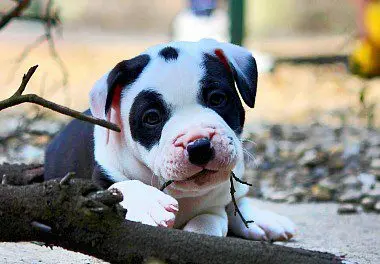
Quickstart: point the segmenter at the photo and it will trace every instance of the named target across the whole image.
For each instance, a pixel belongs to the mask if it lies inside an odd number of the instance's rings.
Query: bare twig
[[[53,0],[48,0],[45,11],[43,16],[32,16],[24,15],[19,17],[19,19],[30,20],[37,21],[43,24],[44,28],[44,33],[36,38],[33,42],[26,46],[23,51],[16,59],[11,71],[8,81],[13,80],[15,74],[18,69],[23,61],[27,58],[31,51],[46,41],[48,45],[51,58],[55,61],[60,69],[62,76],[61,82],[62,84],[62,88],[67,88],[69,79],[69,74],[66,66],[64,62],[57,51],[55,45],[54,37],[52,33],[52,28],[59,26],[61,21],[57,11],[53,10]],[[70,101],[67,93],[65,93],[65,104],[69,105]]]
[[[238,214],[246,227],[246,228],[250,227],[248,225],[249,223],[253,223],[255,221],[250,220],[246,220],[239,209],[234,195],[236,191],[234,187],[233,180],[237,178],[234,174],[235,173],[231,172],[230,179],[230,192],[233,204],[235,209],[234,213],[236,216],[236,212]]]
[[[247,186],[251,186],[253,185],[249,183],[245,181],[244,181],[239,178],[231,171],[231,176],[238,182],[242,184],[249,185]]]
[[[13,18],[18,17],[19,17],[22,12],[29,6],[30,2],[30,0],[20,0],[16,6],[7,13],[1,16],[0,21],[0,29],[1,29],[7,25]]]
[[[15,20],[16,20],[32,22],[41,23],[46,23],[47,21],[47,20],[46,16],[35,15],[29,14],[20,14],[19,16],[11,18]],[[49,16],[52,26],[56,26],[60,24],[61,22],[59,15],[56,11],[55,14],[54,12],[50,18]],[[1,13],[0,11],[0,17],[3,17],[7,14],[5,13]]]
[[[255,221],[250,220],[246,220],[239,209],[234,195],[236,191],[234,187],[233,180],[234,178],[237,182],[250,186],[252,186],[252,184],[246,182],[240,179],[231,171],[230,180],[230,192],[233,204],[235,209],[234,214],[238,213],[244,224],[248,229],[248,223],[252,223]],[[172,180],[168,180],[170,181],[165,182],[160,189],[160,191],[162,191],[167,187],[175,181]]]
[[[47,100],[34,94],[28,94],[22,95],[30,79],[36,70],[38,66],[37,65],[30,68],[26,75],[24,75],[21,85],[18,89],[11,97],[0,102],[0,111],[13,106],[28,102],[39,105],[52,110],[71,117],[107,128],[117,132],[121,131],[118,126],[105,120],[100,119],[89,116],[77,111],[71,109],[67,107],[62,106]]]
[[[164,189],[174,182],[174,180],[170,180],[166,182],[161,186],[160,191],[164,191]]]

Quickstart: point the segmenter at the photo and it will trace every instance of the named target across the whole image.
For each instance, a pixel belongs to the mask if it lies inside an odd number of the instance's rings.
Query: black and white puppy
[[[150,225],[180,228],[189,231],[218,236],[226,236],[228,229],[236,235],[255,240],[286,240],[295,235],[294,225],[288,218],[254,207],[252,199],[246,196],[248,190],[246,185],[235,183],[237,203],[245,219],[255,221],[246,228],[239,216],[234,216],[231,201],[229,176],[232,170],[238,178],[242,178],[244,170],[243,150],[240,138],[245,118],[245,111],[239,97],[250,107],[254,107],[257,82],[257,70],[255,60],[247,50],[238,46],[209,39],[205,39],[198,42],[177,42],[155,46],[135,58],[122,61],[97,81],[90,93],[91,114],[115,123],[121,128],[121,133],[113,132],[99,126],[95,126],[74,120],[54,139],[47,149],[45,165],[47,175],[63,176],[70,171],[76,172],[78,176],[91,177],[104,188],[117,188],[124,194],[124,201],[120,204],[128,210],[126,219]],[[162,192],[158,188],[168,181],[175,181]]]

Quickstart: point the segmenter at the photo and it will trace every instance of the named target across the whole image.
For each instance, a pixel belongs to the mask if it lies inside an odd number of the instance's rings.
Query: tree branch
[[[0,29],[1,29],[7,25],[13,18],[20,16],[20,15],[30,4],[30,0],[20,0],[16,6],[7,13],[1,16],[0,21]]]
[[[36,38],[33,42],[27,45],[22,52],[16,59],[11,71],[9,78],[8,77],[9,81],[13,80],[15,72],[17,71],[21,64],[28,56],[31,51],[46,41],[48,45],[49,51],[51,57],[57,64],[60,69],[62,76],[61,82],[62,84],[62,88],[66,88],[68,86],[69,78],[69,74],[66,66],[56,49],[54,38],[52,32],[52,28],[57,26],[61,24],[61,20],[57,9],[53,9],[53,0],[48,0],[45,10],[43,15],[20,15],[15,18],[22,20],[32,21],[36,21],[42,23],[44,27],[44,33]],[[65,102],[67,105],[70,103],[70,99],[67,93],[65,93]]]
[[[94,124],[107,128],[117,132],[121,131],[118,126],[105,120],[100,119],[89,116],[75,110],[57,104],[47,100],[35,94],[28,94],[22,95],[30,79],[36,70],[39,65],[34,65],[36,66],[31,67],[28,71],[24,76],[21,84],[17,91],[10,97],[0,102],[0,111],[13,106],[28,102],[39,105],[52,110],[71,117]]]
[[[23,186],[0,185],[0,241],[14,242],[23,241],[40,241],[50,246],[55,245],[74,251],[85,253],[113,263],[141,263],[149,257],[155,257],[169,263],[222,263],[226,264],[235,263],[254,263],[258,264],[269,263],[293,264],[302,263],[316,264],[333,263],[343,263],[341,258],[332,254],[293,248],[262,242],[257,242],[229,237],[225,238],[208,236],[179,230],[150,226],[125,220],[125,211],[118,204],[122,198],[121,194],[115,190],[100,191],[89,181],[74,179],[62,186],[58,179],[46,182]],[[6,173],[0,165],[0,176],[10,174],[8,165]],[[15,165],[15,169],[19,171],[21,166]]]

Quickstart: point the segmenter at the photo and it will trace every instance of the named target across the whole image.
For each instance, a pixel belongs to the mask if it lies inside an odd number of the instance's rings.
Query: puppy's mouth
[[[175,184],[176,186],[180,186],[185,185],[190,183],[194,183],[199,186],[203,185],[208,182],[209,182],[213,175],[219,171],[214,170],[204,169],[203,170],[183,180],[170,180],[164,183],[164,185],[159,189],[163,190],[170,185]]]
[[[200,180],[198,179],[203,178],[209,175],[218,172],[215,170],[203,169],[203,170],[199,172],[184,180],[178,181],[178,182],[195,181]],[[176,180],[175,182],[177,182]]]

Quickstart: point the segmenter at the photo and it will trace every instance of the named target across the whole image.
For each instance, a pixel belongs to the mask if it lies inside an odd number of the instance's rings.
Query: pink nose
[[[206,138],[211,140],[215,133],[215,129],[214,128],[206,127],[205,128],[201,127],[193,127],[187,131],[182,135],[175,140],[174,144],[176,147],[181,146],[185,148],[191,143],[199,139]]]

